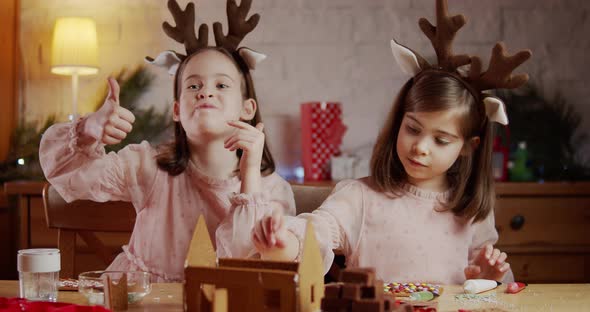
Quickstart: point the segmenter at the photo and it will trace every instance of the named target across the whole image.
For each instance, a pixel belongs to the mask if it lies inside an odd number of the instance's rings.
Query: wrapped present
[[[305,181],[319,181],[331,179],[330,170],[330,161],[331,157],[340,155],[340,147],[342,140],[347,128],[342,122],[342,109],[340,103],[332,102],[309,102],[301,105],[301,125],[302,147],[302,159],[304,170],[304,177]]]

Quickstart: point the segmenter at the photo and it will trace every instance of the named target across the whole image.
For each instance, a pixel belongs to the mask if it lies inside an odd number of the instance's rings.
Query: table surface
[[[438,298],[438,311],[456,311],[460,309],[495,308],[508,311],[590,311],[590,284],[532,284],[518,294],[506,294],[504,284],[495,289],[478,295],[476,299],[472,299],[462,294],[462,286],[444,286],[443,294]],[[144,298],[142,302],[129,306],[129,311],[182,311],[182,283],[158,283],[154,285],[150,294]],[[77,292],[69,291],[60,291],[58,297],[58,301],[83,305],[87,304],[85,298]],[[0,281],[0,297],[18,297],[18,281]]]

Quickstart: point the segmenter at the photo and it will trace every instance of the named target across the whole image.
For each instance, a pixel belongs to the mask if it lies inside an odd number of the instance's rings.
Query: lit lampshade
[[[71,75],[75,74],[82,75],[90,75],[98,73],[98,56],[97,39],[95,22],[91,18],[69,17],[64,17],[57,20],[55,25],[52,46],[51,72],[55,74],[64,75]]]
[[[90,75],[98,73],[98,54],[96,30],[95,22],[91,18],[69,17],[59,18],[56,22],[54,30],[52,46],[51,72],[60,75],[70,75],[72,79],[72,112],[69,117],[70,121],[77,117],[78,86],[78,77],[81,75]]]

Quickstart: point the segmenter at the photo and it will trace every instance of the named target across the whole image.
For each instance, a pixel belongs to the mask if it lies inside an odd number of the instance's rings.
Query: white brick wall
[[[417,26],[417,19],[422,16],[434,20],[434,0],[255,0],[251,12],[259,12],[263,16],[258,27],[243,43],[270,55],[254,75],[258,94],[274,154],[282,165],[293,166],[299,162],[299,140],[293,138],[299,119],[299,103],[312,100],[338,100],[344,104],[345,123],[349,126],[342,149],[350,151],[372,143],[398,90],[406,79],[394,63],[389,51],[389,41],[393,36],[428,57],[433,57],[432,48]],[[163,20],[172,21],[164,0],[99,0],[90,1],[68,0],[22,0],[21,24],[25,87],[23,96],[27,120],[39,120],[52,113],[68,114],[71,103],[69,78],[51,75],[49,69],[51,34],[55,18],[62,16],[88,16],[97,20],[101,72],[96,76],[82,77],[80,83],[80,111],[91,112],[96,91],[101,89],[106,77],[124,67],[132,67],[141,63],[145,55],[155,56],[162,50],[172,48],[179,50],[181,46],[165,36],[160,27]],[[586,133],[590,133],[589,77],[584,74],[590,70],[590,59],[585,55],[590,44],[590,0],[449,0],[451,13],[461,12],[468,17],[468,24],[457,37],[455,51],[481,54],[486,63],[493,43],[504,40],[511,51],[531,47],[535,56],[522,68],[531,74],[533,80],[549,93],[560,90],[583,116]],[[145,97],[145,104],[162,107],[170,104],[172,81],[162,70],[154,69],[158,83]],[[225,0],[199,0],[197,4],[197,23],[223,21],[225,31]],[[210,44],[214,42],[210,29]],[[186,2],[180,1],[183,8]]]

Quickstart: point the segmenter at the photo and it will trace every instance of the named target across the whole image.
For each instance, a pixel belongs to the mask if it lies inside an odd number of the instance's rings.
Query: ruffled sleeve
[[[295,234],[299,242],[299,252],[301,253],[307,223],[312,222],[320,248],[324,265],[324,272],[328,271],[334,259],[334,249],[339,249],[343,250],[346,257],[350,257],[357,250],[364,223],[365,213],[364,199],[365,193],[362,182],[355,180],[346,180],[337,184],[331,194],[322,204],[319,208],[310,213],[305,213],[301,214],[296,217],[290,217],[286,218],[286,225],[288,230]],[[299,261],[300,253],[297,257]]]
[[[263,191],[259,193],[249,194],[240,193],[232,195],[230,198],[231,207],[228,215],[222,222],[216,231],[216,239],[217,253],[219,257],[249,258],[257,252],[251,240],[251,232],[257,222],[267,215],[271,215],[274,210],[280,210],[286,215],[292,216],[295,215],[295,207],[294,196],[290,184],[274,172],[273,174],[263,178]]]
[[[498,233],[495,227],[495,215],[493,209],[486,218],[482,221],[474,224],[474,233],[471,245],[470,244],[468,261],[470,265],[474,262],[476,257],[487,244],[491,244],[495,246],[499,238]],[[514,282],[514,278],[511,268],[504,277],[503,282]],[[510,262],[510,255],[508,255],[507,262]]]
[[[80,123],[85,119],[79,119],[74,122],[53,125],[43,134],[39,149],[40,163],[46,178],[55,188],[65,200],[69,202],[79,199],[87,199],[99,202],[115,200],[124,201],[131,201],[138,210],[143,206],[143,201],[150,192],[154,182],[157,170],[155,158],[155,150],[145,141],[140,144],[132,144],[115,153],[105,154],[104,144],[94,140],[83,144],[79,139]]]

